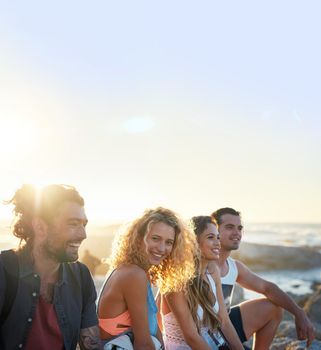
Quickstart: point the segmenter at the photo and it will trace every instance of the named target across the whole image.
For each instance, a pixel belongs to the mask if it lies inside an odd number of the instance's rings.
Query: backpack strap
[[[6,280],[6,286],[4,302],[0,317],[0,328],[7,318],[11,310],[13,303],[15,299],[18,287],[19,271],[19,265],[17,256],[13,250],[6,250],[1,252],[1,259],[4,269],[5,276]]]

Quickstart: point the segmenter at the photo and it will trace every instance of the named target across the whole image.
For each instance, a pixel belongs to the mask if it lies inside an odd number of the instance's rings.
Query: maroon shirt
[[[42,350],[46,349],[59,350],[64,350],[64,343],[62,333],[59,326],[55,309],[53,304],[47,303],[40,295],[32,323],[31,327],[26,343],[25,350]]]

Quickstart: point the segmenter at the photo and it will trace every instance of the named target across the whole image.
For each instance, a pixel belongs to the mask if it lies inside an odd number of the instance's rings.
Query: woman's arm
[[[147,277],[145,271],[137,266],[130,266],[123,271],[124,275],[122,277],[121,287],[125,302],[126,302],[132,323],[132,329],[134,336],[134,350],[155,350],[155,348],[150,334],[148,321],[147,300]]]
[[[165,300],[173,313],[179,325],[184,337],[186,343],[194,350],[210,350],[210,347],[203,338],[199,335],[198,331],[192,316],[189,309],[188,304],[183,292],[176,293],[170,293],[165,296]]]
[[[218,267],[216,265],[217,269],[216,271],[216,267],[211,275],[215,281],[216,291],[216,295],[219,306],[218,318],[220,322],[221,329],[229,344],[232,350],[243,350],[244,348],[231,321],[227,312],[225,302],[224,304],[224,299]]]

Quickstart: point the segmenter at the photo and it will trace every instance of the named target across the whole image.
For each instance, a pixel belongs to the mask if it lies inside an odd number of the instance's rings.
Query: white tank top
[[[234,259],[228,256],[227,261],[228,267],[228,271],[226,275],[223,277],[221,277],[221,281],[224,299],[225,304],[228,312],[230,311],[231,303],[233,292],[237,277],[238,277],[238,272],[236,264]]]

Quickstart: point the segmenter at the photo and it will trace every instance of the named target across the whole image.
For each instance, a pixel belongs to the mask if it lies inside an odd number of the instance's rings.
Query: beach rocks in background
[[[285,350],[287,347],[292,341],[292,339],[288,338],[286,338],[282,337],[274,339],[274,340],[271,346],[270,345],[270,350]]]
[[[295,325],[293,317],[286,313],[285,314],[284,319],[281,323],[279,327],[275,338],[270,349],[273,350],[302,350],[306,349],[306,345],[305,341],[298,341],[297,338]],[[314,293],[308,297],[307,296],[301,297],[301,304],[306,299],[303,306],[301,305],[308,315],[313,324],[315,328],[315,334],[316,338],[309,349],[312,350],[321,349],[321,285],[317,283],[313,284]]]
[[[239,250],[233,252],[233,257],[242,261],[252,269],[258,271],[262,271],[270,269],[308,269],[321,266],[321,254],[310,248],[302,247],[285,247],[269,245],[264,245],[252,243],[242,242],[241,247]]]
[[[306,350],[306,341],[297,341],[299,340],[294,341],[289,338],[277,338],[272,344],[270,348],[270,350]],[[315,340],[309,348],[309,350],[320,350],[321,348],[321,342],[316,340]]]
[[[317,339],[321,340],[321,284],[319,283],[314,283],[313,287],[314,291],[314,292],[310,298],[308,299],[303,308],[313,323],[315,328],[315,334]]]
[[[306,350],[306,341],[301,341],[297,340],[295,326],[293,321],[283,321],[280,325],[276,335],[270,347],[270,350]],[[321,340],[315,339],[312,344],[309,348],[309,350],[321,350]],[[252,345],[252,339],[245,344],[251,349]]]
[[[321,327],[321,284],[319,285],[314,285],[314,293],[307,301],[304,306],[305,311],[308,315],[310,319],[313,323],[318,323]]]
[[[284,338],[297,339],[297,337],[295,325],[293,318],[291,319],[293,320],[286,321],[282,321],[280,324],[276,334],[276,337],[280,338]]]
[[[244,301],[245,300],[244,296],[244,292],[243,288],[236,284],[233,291],[232,303],[232,307],[234,305],[236,305]]]
[[[302,308],[304,308],[304,306],[311,296],[311,293],[309,293],[301,295],[297,295],[293,293],[289,292],[286,293]],[[284,310],[284,314],[283,319],[284,321],[293,320],[293,317],[288,311]]]

